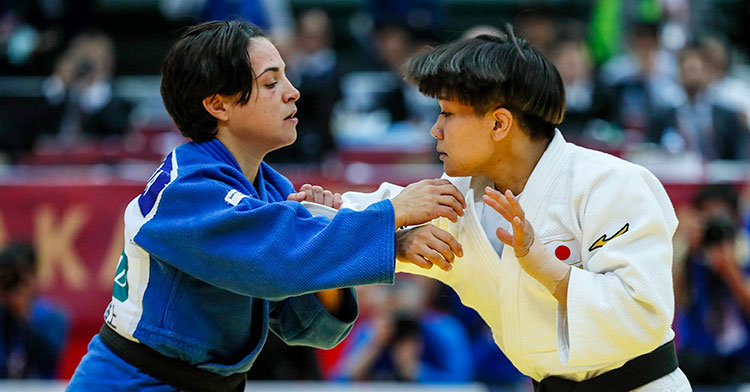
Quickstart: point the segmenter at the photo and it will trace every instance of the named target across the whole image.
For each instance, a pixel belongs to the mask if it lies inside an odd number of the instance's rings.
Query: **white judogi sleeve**
[[[386,199],[391,199],[399,194],[405,188],[400,186],[388,183],[382,183],[378,189],[371,193],[347,192],[342,195],[342,199],[343,203],[341,208],[347,208],[355,210],[362,210],[366,208],[371,204]],[[429,277],[450,285],[454,281],[461,277],[455,273],[453,274],[433,266],[429,269],[425,269],[407,261],[402,260],[396,257],[396,273],[401,272]],[[456,225],[444,218],[437,218],[428,223],[438,227],[452,234],[456,234]],[[305,203],[308,208],[320,209],[318,206],[311,206],[307,203]],[[442,178],[449,178],[444,175]]]
[[[674,311],[674,298],[672,288],[672,238],[678,222],[663,186],[651,173],[639,166],[626,164],[616,166],[599,175],[592,181],[578,184],[589,188],[578,193],[581,198],[574,212],[581,223],[583,256],[585,269],[572,268],[568,288],[567,309],[558,306],[557,325],[558,353],[563,364],[569,366],[587,366],[629,359],[651,351],[672,338],[673,333],[670,328]],[[627,224],[627,231],[613,238]]]

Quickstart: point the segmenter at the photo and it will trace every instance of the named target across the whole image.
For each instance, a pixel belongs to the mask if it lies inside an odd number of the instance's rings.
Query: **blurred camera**
[[[88,57],[81,57],[77,62],[75,66],[75,78],[80,79],[85,77],[93,72],[95,67],[95,63],[94,60]]]

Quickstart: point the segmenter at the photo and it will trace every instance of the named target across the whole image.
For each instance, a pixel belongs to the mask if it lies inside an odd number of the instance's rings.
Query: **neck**
[[[229,132],[223,132],[220,126],[216,138],[222,142],[236,160],[246,178],[252,183],[253,183],[257,175],[260,164],[266,153],[260,153],[252,148],[252,146],[248,146],[240,141]]]
[[[507,142],[502,144],[495,155],[496,159],[488,168],[484,174],[488,176],[494,182],[496,189],[502,192],[509,189],[515,196],[522,192],[532,172],[549,144],[547,140],[537,140],[529,138],[522,130],[517,128],[507,136]]]

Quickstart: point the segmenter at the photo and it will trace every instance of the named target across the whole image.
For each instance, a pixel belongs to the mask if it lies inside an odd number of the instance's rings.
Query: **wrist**
[[[400,208],[399,209],[398,205],[391,200],[391,203],[393,207],[394,217],[394,230],[398,230],[404,226],[404,218]]]
[[[524,270],[526,272],[536,280],[540,282],[553,296],[557,291],[559,286],[569,275],[571,267],[556,258],[542,245],[540,239],[535,237],[526,255],[518,258],[519,262]]]

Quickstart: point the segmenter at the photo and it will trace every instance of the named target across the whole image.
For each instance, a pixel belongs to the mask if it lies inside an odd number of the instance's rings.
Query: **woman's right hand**
[[[393,205],[395,217],[395,225],[397,229],[404,226],[417,225],[425,223],[442,216],[456,223],[458,216],[464,216],[463,208],[466,208],[466,202],[461,192],[449,181],[445,179],[428,179],[411,184],[405,188],[395,197],[391,199]]]

